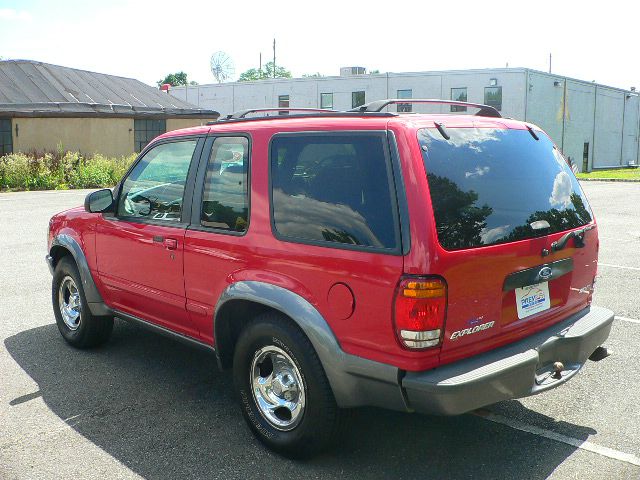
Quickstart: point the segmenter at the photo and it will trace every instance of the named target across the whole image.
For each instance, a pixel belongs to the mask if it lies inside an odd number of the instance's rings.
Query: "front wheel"
[[[328,447],[335,436],[343,413],[338,407],[321,364],[309,340],[289,319],[280,314],[270,312],[259,316],[244,329],[235,348],[233,368],[234,385],[241,404],[243,415],[254,434],[268,447],[280,453],[294,457],[308,457]]]
[[[81,278],[76,265],[72,258],[67,256],[61,259],[56,266],[53,277],[52,286],[52,300],[57,326],[64,339],[73,346],[79,348],[87,348],[99,345],[106,342],[110,337],[113,327],[113,317],[100,317],[92,315],[87,303],[82,286]]]

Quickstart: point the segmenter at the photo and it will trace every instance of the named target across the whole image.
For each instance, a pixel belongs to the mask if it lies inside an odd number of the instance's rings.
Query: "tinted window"
[[[355,91],[357,92],[352,92],[352,108],[356,108],[365,104],[365,91]]]
[[[398,231],[393,210],[394,202],[391,195],[389,163],[384,153],[384,140],[380,135],[327,135],[276,136],[272,142],[271,157],[271,169],[273,193],[273,211],[275,228],[280,235],[305,241],[333,242],[367,247],[394,248],[398,245]]]
[[[12,138],[11,123],[11,119],[0,119],[0,156],[3,155],[12,153]]]
[[[402,90],[397,90],[397,99],[412,99],[412,89],[404,89]],[[397,112],[412,112],[412,103],[398,103],[397,106]]]
[[[119,200],[118,211],[119,216],[144,218],[158,221],[179,222],[181,217],[184,189],[190,164],[197,141],[191,140],[158,145],[147,152],[144,156],[135,166],[124,182]]]
[[[166,132],[166,119],[134,119],[135,152],[141,152],[147,144],[153,140],[157,136]]]
[[[248,139],[241,137],[222,137],[215,140],[207,168],[204,187],[201,214],[201,225],[214,228],[239,232],[246,231],[248,223]]]
[[[321,108],[333,109],[333,93],[321,93]]]
[[[451,88],[451,100],[463,102],[467,102],[467,87],[461,88]],[[451,105],[450,112],[463,112],[467,111],[467,107],[458,105]]]
[[[447,141],[436,129],[420,129],[418,138],[422,147],[439,239],[442,246],[448,249],[459,249],[521,240],[582,226],[592,220],[590,208],[575,177],[549,138],[541,132],[537,132],[537,142],[528,131],[484,128],[446,128],[451,139]],[[546,221],[550,227],[534,229],[530,225],[537,221]]]
[[[502,105],[502,87],[492,86],[494,87],[485,87],[484,98],[484,104],[491,106],[495,108],[500,112]]]

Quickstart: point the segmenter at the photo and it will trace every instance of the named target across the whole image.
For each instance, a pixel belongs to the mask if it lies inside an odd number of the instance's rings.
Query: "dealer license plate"
[[[522,319],[543,311],[550,308],[550,302],[548,282],[541,283],[515,289],[516,302],[518,318]]]

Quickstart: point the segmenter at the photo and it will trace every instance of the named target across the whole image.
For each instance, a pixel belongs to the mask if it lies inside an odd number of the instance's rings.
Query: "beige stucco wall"
[[[135,148],[134,141],[134,118],[41,118],[20,117],[12,119],[13,152],[46,151],[56,151],[60,142],[63,150],[78,151],[87,155],[98,153],[107,156],[119,156],[132,154]],[[167,131],[196,126],[205,125],[210,119],[174,119],[168,118],[166,122]],[[16,136],[16,124],[19,128]]]
[[[193,118],[189,119],[166,119],[166,127],[167,131],[169,131],[197,126],[206,125],[207,122],[216,119],[198,119]]]
[[[134,152],[134,122],[132,118],[14,118],[12,122],[13,140],[13,152],[19,152],[40,151],[45,150],[56,151],[60,142],[64,150],[79,151],[88,155],[95,153],[100,153],[107,156],[114,156],[129,155]],[[16,125],[18,125],[18,135],[16,135]]]

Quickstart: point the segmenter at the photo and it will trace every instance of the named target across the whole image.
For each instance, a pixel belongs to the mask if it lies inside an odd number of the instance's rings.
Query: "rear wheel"
[[[308,457],[328,447],[336,434],[342,418],[342,412],[338,407],[321,364],[309,340],[287,317],[273,311],[259,316],[245,328],[239,338],[235,349],[233,369],[234,385],[241,404],[243,415],[254,434],[268,447],[285,455],[295,457]]]
[[[70,256],[66,256],[59,261],[54,272],[52,284],[52,302],[57,326],[64,339],[70,344],[78,348],[88,348],[105,343],[110,337],[113,327],[113,317],[100,317],[92,315],[88,306],[84,293],[80,276],[76,265]]]

